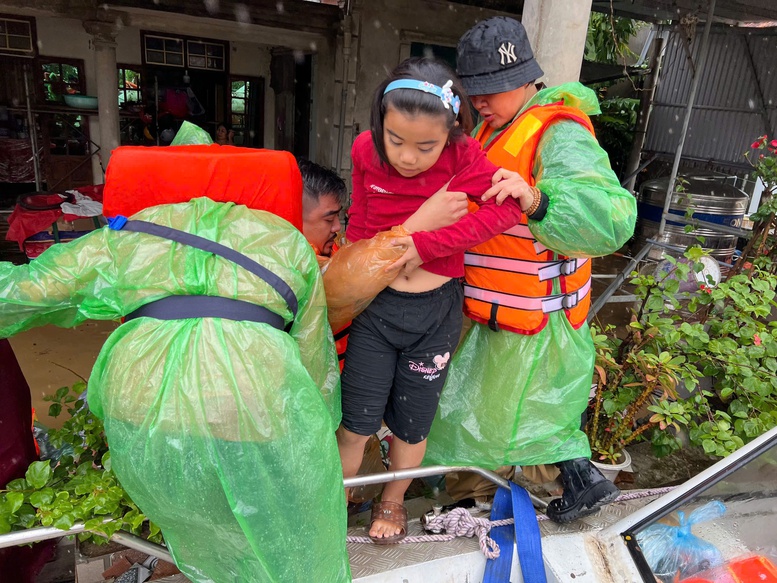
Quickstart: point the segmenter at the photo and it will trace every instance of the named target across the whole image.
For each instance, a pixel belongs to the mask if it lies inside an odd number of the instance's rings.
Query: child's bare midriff
[[[407,276],[404,272],[400,273],[393,282],[389,285],[392,289],[403,292],[418,293],[434,290],[440,287],[452,279],[451,277],[434,274],[419,267]]]

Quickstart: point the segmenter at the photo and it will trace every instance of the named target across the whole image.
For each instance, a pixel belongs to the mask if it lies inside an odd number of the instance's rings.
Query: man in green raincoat
[[[590,446],[580,425],[592,382],[595,351],[586,319],[590,300],[590,258],[615,252],[632,236],[636,214],[635,198],[620,186],[607,157],[596,141],[588,115],[600,113],[595,93],[576,82],[545,89],[534,82],[544,74],[535,60],[523,26],[512,18],[496,17],[477,23],[458,43],[458,73],[483,121],[473,132],[494,164],[521,174],[534,201],[521,224],[469,252],[466,257],[465,312],[475,323],[455,355],[428,442],[424,464],[475,465],[489,468],[557,464],[563,486],[563,496],[551,502],[546,513],[556,522],[569,522],[592,512],[617,497],[618,491],[590,462]]]
[[[332,335],[327,322],[325,297],[316,256],[298,228],[274,214],[255,209],[267,207],[251,182],[268,162],[275,174],[269,199],[301,198],[301,182],[294,158],[289,153],[238,153],[242,168],[253,168],[252,173],[233,172],[231,154],[223,148],[207,163],[189,167],[188,173],[209,173],[196,183],[224,187],[183,203],[155,204],[67,244],[55,245],[26,266],[0,263],[0,339],[46,323],[69,328],[90,319],[127,319],[105,342],[89,380],[88,403],[94,413],[104,421],[114,472],[139,509],[162,529],[166,544],[183,573],[195,583],[294,583],[351,581],[345,545],[347,515],[335,433],[340,417],[339,374]],[[113,154],[105,195],[123,160],[121,148]],[[133,151],[145,162],[162,153],[153,148]],[[186,172],[183,158],[169,168],[173,175]],[[134,173],[153,187],[155,178]]]

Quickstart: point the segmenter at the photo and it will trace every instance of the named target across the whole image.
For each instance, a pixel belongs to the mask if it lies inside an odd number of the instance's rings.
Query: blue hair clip
[[[452,80],[448,80],[442,87],[436,85],[425,81],[410,79],[401,79],[389,83],[384,91],[384,95],[392,90],[401,89],[411,89],[433,94],[439,96],[446,109],[452,108],[455,115],[458,115],[461,105],[461,101],[459,97],[454,95],[452,89]]]

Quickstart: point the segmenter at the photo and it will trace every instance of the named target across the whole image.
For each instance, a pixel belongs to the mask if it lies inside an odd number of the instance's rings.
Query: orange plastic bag
[[[374,237],[347,244],[336,252],[322,270],[328,308],[329,322],[333,330],[339,330],[365,309],[378,293],[390,284],[397,275],[396,271],[386,272],[386,268],[403,256],[406,248],[401,246],[392,246],[391,240],[411,234],[400,225],[388,231],[378,233]]]

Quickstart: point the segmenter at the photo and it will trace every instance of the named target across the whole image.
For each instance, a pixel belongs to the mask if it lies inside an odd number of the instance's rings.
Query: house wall
[[[343,127],[345,138],[340,160],[333,159],[332,166],[339,167],[343,178],[350,174],[350,147],[357,134],[369,128],[369,111],[375,89],[388,72],[410,55],[411,42],[419,42],[454,47],[462,34],[479,21],[503,13],[439,0],[363,0],[356,3],[353,14],[353,36],[354,54],[349,71],[346,95],[346,122]],[[339,61],[336,65],[335,114],[337,115],[342,102],[343,64]],[[338,61],[342,59],[343,35],[338,40]],[[335,117],[336,130],[340,130],[338,121]]]
[[[216,27],[212,26],[211,19],[198,19],[191,17],[174,18],[170,15],[162,13],[144,14],[130,13],[128,19],[130,25],[122,27],[116,37],[116,62],[123,64],[138,65],[142,64],[141,30],[157,31],[230,41],[230,74],[265,78],[264,129],[264,144],[268,149],[274,146],[275,95],[270,85],[270,63],[272,46],[261,41],[277,41],[278,31],[266,34],[256,25],[249,29],[236,23],[221,23]],[[17,6],[9,7],[3,5],[4,11],[35,16],[40,56],[83,59],[86,93],[96,96],[97,86],[94,51],[91,40],[80,19],[42,14],[38,11],[29,11]],[[295,46],[304,46],[311,52],[317,52],[314,62],[314,101],[319,111],[333,108],[332,72],[334,65],[332,49],[324,39],[311,40],[306,33],[300,39],[290,32],[288,41]],[[314,120],[311,144],[324,138],[325,143],[330,139],[331,125],[329,119]],[[92,141],[100,145],[99,119],[96,115],[89,118],[89,130]],[[102,182],[103,173],[99,159],[92,157],[94,182]]]

